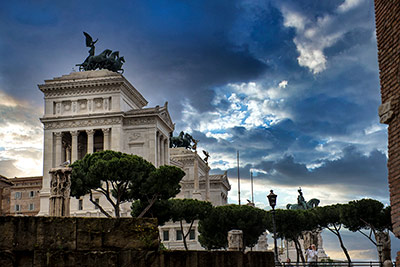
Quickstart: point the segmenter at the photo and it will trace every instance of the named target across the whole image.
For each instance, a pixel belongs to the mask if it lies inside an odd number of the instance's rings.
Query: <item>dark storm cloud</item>
[[[387,178],[387,159],[384,154],[376,150],[367,155],[362,154],[354,146],[348,146],[343,149],[343,154],[340,158],[333,160],[324,160],[319,168],[308,170],[305,164],[297,162],[292,156],[287,155],[275,161],[264,161],[255,165],[248,164],[240,168],[241,178],[248,179],[249,175],[251,169],[261,170],[267,173],[258,172],[257,179],[267,179],[271,184],[284,185],[295,187],[300,186],[319,186],[323,185],[330,186],[341,186],[345,185],[345,191],[354,195],[362,197],[369,196],[379,198],[386,198],[388,193]],[[232,177],[237,177],[237,169],[233,168],[228,170],[228,174]]]
[[[268,65],[253,56],[246,46],[239,46],[231,42],[227,35],[241,9],[235,5],[212,1],[194,1],[190,3],[184,3],[180,1],[158,1],[148,2],[136,1],[131,3],[112,3],[98,2],[77,4],[60,2],[56,4],[35,6],[33,14],[29,4],[7,5],[3,8],[0,31],[9,39],[0,41],[0,46],[4,47],[0,53],[4,60],[0,65],[0,83],[1,89],[14,96],[39,100],[42,94],[34,87],[45,79],[69,73],[76,63],[83,61],[87,54],[82,31],[87,31],[95,38],[100,39],[97,45],[97,54],[106,48],[118,49],[127,61],[125,65],[125,76],[149,99],[151,104],[162,104],[166,100],[170,101],[171,112],[176,120],[180,118],[180,102],[185,98],[200,110],[211,109],[210,103],[214,93],[210,88],[232,82],[248,81],[259,77],[266,69]],[[69,8],[69,13],[63,12],[64,8]]]
[[[373,35],[373,4],[361,5],[341,15],[337,8],[344,1],[262,1],[256,2],[208,1],[160,1],[94,1],[74,2],[66,1],[10,4],[5,2],[0,5],[0,34],[7,37],[0,40],[0,89],[15,97],[27,99],[37,105],[42,106],[42,94],[35,86],[44,80],[69,73],[75,65],[85,59],[88,50],[85,46],[82,31],[86,31],[99,40],[96,46],[96,54],[107,48],[119,51],[126,59],[124,76],[149,100],[151,107],[169,100],[169,109],[173,119],[177,124],[176,135],[181,129],[192,128],[193,137],[200,140],[199,145],[210,151],[212,161],[214,153],[233,155],[239,150],[246,174],[252,168],[262,169],[268,174],[259,176],[286,185],[299,185],[300,180],[309,183],[320,178],[322,184],[332,181],[349,182],[351,187],[357,184],[345,179],[352,179],[361,183],[363,176],[366,185],[375,184],[378,173],[385,174],[385,157],[372,146],[362,152],[372,152],[368,157],[357,152],[362,144],[352,151],[345,147],[354,143],[361,143],[371,137],[360,134],[377,121],[376,109],[379,104],[379,84],[376,57],[376,45]],[[210,136],[196,128],[200,123],[181,120],[183,103],[189,103],[201,114],[214,110],[229,110],[231,103],[224,99],[214,106],[213,101],[218,95],[216,88],[225,86],[229,83],[241,84],[251,81],[265,85],[265,89],[284,80],[288,81],[288,86],[282,90],[282,103],[270,112],[282,111],[288,116],[268,127],[245,127],[239,124],[221,131],[231,136],[225,140]],[[289,8],[305,17],[310,25],[319,31],[318,39],[337,34],[337,40],[322,50],[327,59],[326,69],[315,75],[307,68],[298,64],[299,52],[294,41],[299,33],[292,27],[284,27],[283,8]],[[332,151],[316,149],[328,139],[347,136],[346,140],[331,141],[342,154],[339,159],[332,160]],[[333,22],[324,27],[318,24],[318,20],[328,16]],[[0,122],[4,122],[11,110],[2,108]],[[306,168],[306,164],[323,164],[312,171]],[[364,172],[366,164],[376,167],[369,174]],[[359,135],[365,139],[358,140]]]

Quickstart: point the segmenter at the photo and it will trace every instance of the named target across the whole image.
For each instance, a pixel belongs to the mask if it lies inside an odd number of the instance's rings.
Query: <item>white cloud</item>
[[[337,8],[338,12],[342,13],[346,12],[355,7],[359,5],[364,0],[346,0]]]
[[[314,74],[318,74],[326,69],[327,59],[323,52],[324,49],[331,46],[343,35],[343,31],[331,32],[329,30],[332,24],[337,22],[330,16],[326,15],[319,18],[314,22],[308,19],[304,16],[287,8],[283,8],[282,13],[284,17],[284,27],[293,27],[296,31],[296,36],[293,40],[299,53],[299,57],[297,59],[300,66],[306,67]]]
[[[284,16],[284,26],[287,27],[293,27],[297,29],[298,30],[303,31],[305,28],[305,24],[307,23],[307,19],[305,17],[298,13],[297,12],[289,11],[286,9],[283,10]]]
[[[282,90],[287,84],[287,81],[281,81],[278,86],[266,87],[261,84],[254,82],[235,84],[229,84],[225,87],[216,90],[216,96],[211,103],[216,106],[216,110],[200,113],[187,101],[183,103],[183,121],[187,122],[186,130],[190,131],[195,130],[202,132],[208,137],[212,137],[220,139],[228,140],[233,136],[225,131],[229,129],[240,126],[250,129],[257,127],[268,127],[286,118],[291,117],[287,110],[284,109],[284,97],[288,94]],[[229,105],[220,105],[220,103],[229,103]]]
[[[284,80],[280,82],[278,86],[281,88],[286,88],[287,84],[288,86],[288,81]]]

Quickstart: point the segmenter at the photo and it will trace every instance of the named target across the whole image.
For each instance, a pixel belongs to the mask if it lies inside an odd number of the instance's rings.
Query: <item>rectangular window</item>
[[[35,196],[35,192],[34,191],[30,191],[30,195],[29,193],[30,198],[33,198]]]
[[[96,205],[97,204],[99,204],[99,198],[95,198]],[[95,205],[95,209],[99,209],[98,206]]]
[[[32,211],[34,210],[34,203],[30,203],[29,206],[29,210]]]
[[[21,199],[22,195],[22,192],[15,192],[15,199]]]
[[[15,211],[21,211],[21,206],[18,204],[16,204],[15,207]]]
[[[182,231],[180,230],[176,230],[176,240],[183,240]]]
[[[78,206],[78,210],[83,210],[83,200],[81,199],[79,199]]]
[[[193,228],[191,231],[190,229],[189,238],[191,240],[195,240],[195,231]]]
[[[163,241],[169,241],[169,230],[164,230],[163,233]]]

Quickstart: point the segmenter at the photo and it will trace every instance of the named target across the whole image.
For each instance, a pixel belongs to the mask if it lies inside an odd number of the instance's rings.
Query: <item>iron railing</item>
[[[306,262],[307,263],[299,262],[291,262],[290,264],[282,262],[277,262],[276,261],[275,266],[289,267],[345,267],[349,266],[356,267],[382,267],[383,265],[384,264],[378,261],[354,261],[350,262],[350,264],[346,261],[330,261],[328,262],[316,262],[311,264]],[[396,267],[395,262],[393,262],[393,267]]]

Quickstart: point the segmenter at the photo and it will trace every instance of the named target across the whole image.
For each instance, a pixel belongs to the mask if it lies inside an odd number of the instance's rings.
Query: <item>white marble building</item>
[[[183,169],[186,174],[181,183],[182,189],[176,198],[192,198],[200,200],[210,201],[213,205],[227,205],[227,197],[230,187],[226,173],[222,175],[209,175],[210,168],[197,153],[183,148],[169,148],[169,138],[174,129],[174,125],[169,115],[167,102],[163,107],[144,108],[148,102],[123,75],[106,70],[72,72],[71,74],[45,81],[39,88],[44,94],[45,111],[41,120],[44,126],[43,186],[40,192],[40,210],[39,215],[49,215],[50,178],[49,170],[67,161],[73,162],[84,157],[85,154],[108,149],[138,155],[152,163],[157,167],[165,164],[174,165]],[[70,205],[71,216],[104,216],[90,201],[86,195],[80,199],[71,198]],[[179,224],[171,223],[160,231],[161,236],[167,228],[171,233],[170,243],[165,239],[166,246],[179,243],[183,248],[183,242],[179,240],[174,241],[172,230],[175,234]],[[93,193],[94,197],[106,211],[113,215],[113,209],[110,203],[99,193]],[[197,240],[197,222],[194,228],[194,237],[189,243],[190,248],[201,248]],[[126,203],[121,206],[121,216],[130,216],[130,203]]]
[[[120,74],[106,70],[77,72],[47,81],[38,88],[44,93],[45,107],[45,112],[41,120],[44,126],[44,136],[43,187],[41,191],[40,216],[48,213],[50,185],[49,169],[58,166],[67,160],[71,162],[83,158],[84,154],[109,149],[138,155],[153,163],[156,167],[169,163],[169,136],[174,127],[168,112],[167,102],[163,107],[144,108],[147,103],[146,99]],[[88,199],[84,198],[81,200],[71,199],[71,214],[79,214],[86,215],[90,212],[98,213]],[[121,213],[130,212],[124,206]],[[104,204],[107,209],[111,209],[111,205]]]

